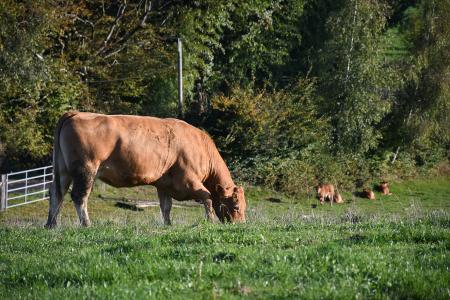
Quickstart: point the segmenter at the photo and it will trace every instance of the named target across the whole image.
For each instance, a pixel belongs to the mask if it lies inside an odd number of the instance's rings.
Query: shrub
[[[231,163],[232,172],[241,179],[254,184],[262,184],[291,193],[308,190],[315,178],[313,164],[309,163],[322,155],[329,146],[328,137],[328,120],[318,114],[318,109],[314,103],[317,98],[315,88],[315,81],[310,79],[302,79],[294,85],[279,91],[271,92],[265,90],[256,92],[235,88],[230,96],[221,95],[212,99],[212,113],[206,124],[209,132],[213,135],[221,151]]]
[[[302,149],[324,144],[327,136],[327,120],[317,114],[317,109],[313,101],[315,97],[315,84],[313,80],[305,79],[300,81],[295,85],[286,89],[272,93],[265,91],[254,92],[250,90],[235,89],[230,97],[219,96],[212,99],[213,112],[209,124],[210,130],[217,140],[222,150],[234,157],[245,157],[245,155],[275,157],[290,157],[292,152],[298,152]]]

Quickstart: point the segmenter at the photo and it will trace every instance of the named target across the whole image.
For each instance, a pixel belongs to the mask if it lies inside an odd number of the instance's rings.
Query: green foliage
[[[175,115],[174,102],[176,92],[174,70],[166,67],[173,64],[174,52],[170,45],[164,45],[157,34],[154,26],[145,24],[145,16],[148,6],[143,7],[143,2],[101,4],[95,1],[69,2],[61,3],[53,1],[27,1],[21,2],[8,1],[0,3],[0,62],[3,67],[0,76],[0,138],[6,145],[8,161],[37,161],[49,156],[53,139],[53,129],[59,117],[66,111],[71,109],[88,110],[110,113],[156,114],[160,111],[167,115]]]
[[[255,93],[237,88],[230,97],[220,96],[213,99],[214,119],[218,127],[215,132],[221,131],[222,138],[218,140],[225,152],[230,153],[231,150],[237,150],[235,154],[244,153],[249,155],[276,156],[287,156],[293,151],[299,152],[305,149],[318,149],[326,137],[326,119],[320,117],[317,113],[317,109],[313,101],[315,94],[315,84],[313,80],[305,79],[290,87],[275,93],[269,93],[265,91]]]
[[[447,157],[450,144],[449,110],[450,88],[449,80],[450,14],[448,0],[417,1],[413,0],[328,0],[168,1],[123,1],[101,2],[92,0],[72,1],[7,1],[0,2],[0,139],[6,156],[5,171],[16,165],[39,164],[50,159],[53,130],[59,116],[65,111],[72,109],[105,113],[149,115],[172,117],[177,115],[176,37],[183,40],[183,68],[186,119],[210,132],[237,176],[246,181],[265,184],[292,193],[309,190],[318,181],[338,182],[344,186],[359,185],[379,177],[401,177],[425,172]]]
[[[47,156],[50,152],[53,135],[53,127],[48,124],[55,124],[60,115],[65,111],[76,106],[80,102],[79,97],[83,92],[81,85],[73,80],[74,76],[65,69],[66,65],[63,61],[55,60],[50,57],[44,59],[45,53],[50,47],[48,43],[51,35],[58,30],[58,20],[53,16],[48,14],[50,7],[46,5],[36,7],[31,1],[18,4],[8,1],[0,3],[0,50],[0,64],[4,67],[0,75],[0,138],[6,145],[6,150],[9,160],[18,161],[23,158],[34,160]],[[61,80],[68,80],[63,84]]]
[[[301,165],[306,168],[301,162],[305,160],[312,161],[314,156],[324,152],[328,137],[328,120],[318,115],[316,104],[312,103],[316,96],[315,84],[314,80],[304,79],[294,85],[274,93],[263,91],[255,93],[247,90],[237,89],[233,91],[230,97],[220,96],[212,100],[213,107],[210,122],[215,122],[210,127],[222,152],[229,158],[235,160],[232,164],[236,175],[242,179],[251,182],[258,183],[287,190],[291,184],[289,180],[293,165]],[[300,176],[308,183],[315,177],[311,172]]]
[[[234,7],[234,2],[227,2],[211,0],[195,1],[191,5],[181,4],[175,8],[175,17],[172,22],[177,31],[182,39],[184,47],[183,66],[184,70],[189,70],[184,77],[187,95],[187,99],[192,99],[194,90],[195,81],[200,79],[203,82],[208,82],[212,77],[217,76],[215,72],[222,70],[216,70],[215,65],[216,55],[224,52],[221,40],[225,30],[231,27],[231,22],[230,17]]]
[[[299,44],[301,40],[301,36],[298,31],[297,22],[303,11],[304,1],[281,1],[253,0],[251,1],[236,1],[231,18],[231,27],[222,38],[224,53],[218,60],[221,74],[226,74],[226,78],[219,78],[222,84],[228,84],[228,88],[232,88],[234,83],[239,83],[244,86],[251,85],[255,82],[274,86],[281,81],[280,74],[275,77],[277,67],[285,65],[290,62],[289,54],[293,47]]]

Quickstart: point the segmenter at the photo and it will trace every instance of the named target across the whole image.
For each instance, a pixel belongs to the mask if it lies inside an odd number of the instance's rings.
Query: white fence
[[[1,175],[1,192],[0,211],[3,211],[9,208],[44,200],[49,198],[49,187],[53,180],[52,166],[43,167]]]

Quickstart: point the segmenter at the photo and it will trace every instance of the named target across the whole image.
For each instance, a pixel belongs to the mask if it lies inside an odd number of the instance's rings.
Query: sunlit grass
[[[173,208],[173,226],[163,226],[157,207],[136,211],[118,208],[110,197],[157,200],[153,188],[118,190],[96,186],[89,204],[93,227],[80,229],[73,206],[67,196],[61,219],[61,226],[53,231],[43,229],[47,211],[46,201],[8,210],[0,215],[0,299],[51,299],[92,298],[111,299],[186,298],[192,299],[211,298],[291,298],[296,299],[347,298],[425,298],[448,299],[450,276],[449,270],[450,228],[449,202],[450,186],[447,178],[396,183],[391,184],[392,196],[378,195],[375,202],[353,196],[350,192],[344,192],[346,204],[318,206],[315,198],[294,198],[261,188],[247,187],[248,209],[248,223],[236,225],[209,224],[205,221],[202,207]]]

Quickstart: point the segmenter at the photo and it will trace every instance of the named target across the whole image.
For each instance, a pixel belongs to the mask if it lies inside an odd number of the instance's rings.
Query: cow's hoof
[[[53,229],[58,225],[55,223],[48,223],[44,225],[44,228],[49,229]]]

